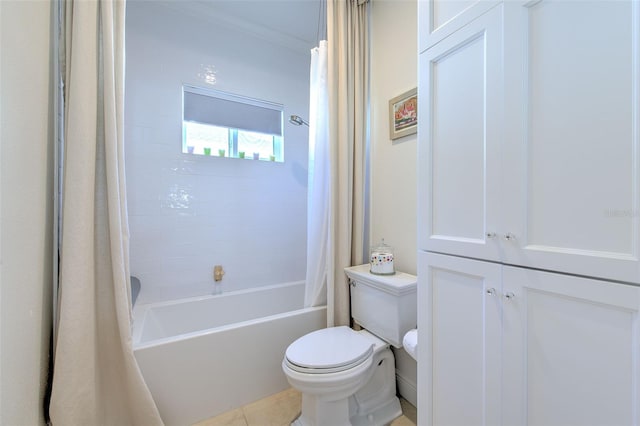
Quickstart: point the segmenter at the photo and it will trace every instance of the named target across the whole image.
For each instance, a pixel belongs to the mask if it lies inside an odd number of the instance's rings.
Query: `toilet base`
[[[396,397],[379,407],[372,412],[365,415],[357,415],[349,419],[349,423],[346,423],[345,426],[356,426],[387,425],[402,415],[402,411],[400,403],[397,397]],[[323,424],[320,422],[327,421],[324,424],[336,424],[334,419],[322,419],[319,423],[311,422],[307,419],[302,418],[301,413],[291,424],[291,426],[308,426],[311,424]]]
[[[394,420],[402,415],[402,409],[398,398],[395,397],[368,414],[351,417],[350,420],[352,426],[388,425]]]
[[[398,398],[394,397],[393,399],[369,413],[360,415],[352,416],[345,424],[344,418],[340,418],[336,411],[324,411],[330,414],[328,419],[326,415],[315,419],[304,418],[301,413],[291,424],[291,426],[329,425],[342,426],[369,426],[373,425],[382,426],[390,424],[394,420],[402,415],[402,409]],[[327,408],[338,408],[336,407],[324,407]]]
[[[348,415],[349,411],[349,400],[345,398],[332,401],[327,401],[315,396],[302,394],[302,411],[300,416],[291,424],[297,426],[319,426],[323,425],[330,426],[351,426]]]

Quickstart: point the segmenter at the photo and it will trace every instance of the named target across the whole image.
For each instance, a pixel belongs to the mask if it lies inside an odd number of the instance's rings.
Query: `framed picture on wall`
[[[417,133],[417,87],[402,94],[395,97],[389,101],[390,129],[390,138],[393,140],[409,135]]]

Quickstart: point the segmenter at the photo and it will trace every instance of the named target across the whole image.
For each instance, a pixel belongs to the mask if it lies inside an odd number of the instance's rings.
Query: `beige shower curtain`
[[[123,147],[124,123],[124,46],[125,2],[113,0],[68,0],[63,3],[65,8],[62,40],[63,59],[65,128],[62,229],[57,330],[50,414],[53,426],[84,425],[158,425],[162,422],[133,356],[131,334],[128,232],[125,192]]]
[[[328,71],[329,101],[329,125],[331,176],[331,206],[330,245],[333,249],[333,256],[329,256],[327,288],[328,308],[328,325],[348,325],[350,321],[349,298],[349,288],[344,272],[345,267],[363,263],[368,249],[364,247],[365,235],[365,168],[367,152],[367,109],[369,102],[369,4],[368,0],[328,0],[327,7]]]

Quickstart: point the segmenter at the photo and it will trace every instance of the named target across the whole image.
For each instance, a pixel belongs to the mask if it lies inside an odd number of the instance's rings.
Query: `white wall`
[[[416,236],[417,138],[415,134],[391,141],[389,133],[388,101],[394,97],[417,86],[417,0],[374,0],[372,4],[371,112],[371,243],[377,243],[382,238],[395,248],[394,266],[399,270],[416,275],[417,240]],[[397,381],[401,395],[415,405],[417,401],[416,382],[416,362],[403,350],[395,350]]]
[[[0,2],[0,192],[1,196],[0,227],[0,425],[31,425],[44,424],[42,404],[47,375],[49,342],[51,322],[52,242],[51,238],[52,176],[52,149],[49,118],[50,22],[51,4],[47,1],[4,1]]]
[[[306,205],[308,128],[285,124],[285,163],[279,163],[181,154],[181,86],[185,83],[283,104],[286,118],[293,113],[308,118],[309,74],[309,53],[291,50],[220,23],[206,20],[196,15],[187,15],[156,2],[129,2],[127,13],[126,154],[129,219],[131,235],[131,271],[143,282],[139,303],[210,293],[213,289],[212,268],[220,263],[227,272],[222,282],[224,291],[304,279],[306,256]],[[214,70],[215,84],[206,82]]]
[[[417,2],[413,0],[373,0],[372,8],[371,111],[371,243],[378,243],[382,237],[386,243],[395,247],[394,265],[398,270],[416,275],[417,240],[416,236],[417,140],[416,134],[392,141],[389,136],[388,101],[394,97],[417,86]]]

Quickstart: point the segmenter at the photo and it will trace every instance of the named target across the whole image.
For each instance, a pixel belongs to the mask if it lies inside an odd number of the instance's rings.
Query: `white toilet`
[[[345,327],[332,327],[313,332],[299,338],[288,347],[282,364],[284,372],[291,386],[302,393],[302,413],[292,424],[296,426],[331,426],[356,425],[379,426],[386,425],[403,413],[396,395],[395,364],[390,345],[401,348],[404,334],[417,326],[416,277],[398,272],[393,275],[374,275],[369,272],[369,264],[344,269],[350,281],[351,297],[351,313],[355,322],[365,329],[358,331]]]

